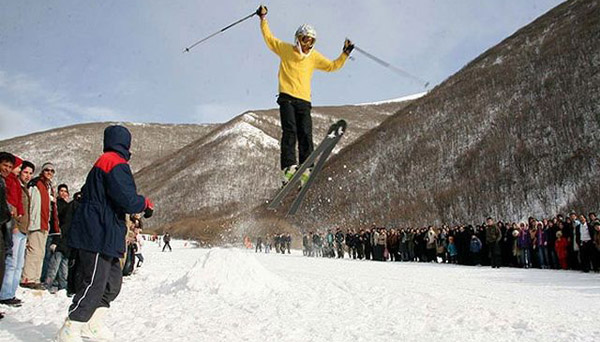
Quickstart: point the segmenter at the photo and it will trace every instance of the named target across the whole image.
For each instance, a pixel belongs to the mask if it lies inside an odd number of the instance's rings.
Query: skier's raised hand
[[[343,52],[347,54],[347,55],[351,55],[350,54],[354,48],[354,44],[348,39],[346,39],[344,43]]]
[[[258,9],[257,8],[256,13],[260,18],[261,20],[265,17],[268,11],[267,7],[263,5],[260,5]]]

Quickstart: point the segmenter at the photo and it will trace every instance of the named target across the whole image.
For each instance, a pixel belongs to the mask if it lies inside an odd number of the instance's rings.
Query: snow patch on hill
[[[234,141],[240,145],[247,145],[248,142],[252,144],[260,146],[264,148],[278,148],[278,141],[266,134],[260,129],[245,121],[238,121],[233,124],[233,126],[214,135],[209,141],[210,142],[216,141],[224,138],[228,136],[235,136]],[[246,114],[245,117],[254,119]]]
[[[385,100],[381,101],[366,103],[355,104],[355,106],[377,105],[392,103],[404,102],[406,101],[415,100],[427,94],[427,92],[421,92],[423,93],[419,93],[402,97],[398,98]]]

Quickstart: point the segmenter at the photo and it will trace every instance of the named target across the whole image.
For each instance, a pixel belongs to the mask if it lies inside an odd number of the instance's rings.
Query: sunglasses
[[[300,44],[311,47],[314,45],[314,38],[307,36],[303,36],[299,37]]]
[[[53,169],[45,169],[43,171],[45,172],[49,172],[53,174],[55,173],[55,170]]]

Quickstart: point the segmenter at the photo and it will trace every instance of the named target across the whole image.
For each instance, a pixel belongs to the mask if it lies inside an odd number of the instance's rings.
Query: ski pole
[[[355,46],[354,49],[371,59],[385,67],[403,76],[411,79],[421,84],[426,88],[428,87],[429,83],[399,68],[392,65],[391,64],[380,59],[360,48],[357,46]]]
[[[190,46],[184,49],[184,53],[189,51],[196,46],[209,39],[218,34],[223,32],[232,27],[250,18],[255,15],[256,15],[256,12],[253,12],[253,13],[233,23],[214,33],[196,42]]]

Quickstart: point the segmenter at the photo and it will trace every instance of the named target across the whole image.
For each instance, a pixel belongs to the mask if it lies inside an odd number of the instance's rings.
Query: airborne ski
[[[308,179],[297,195],[288,212],[287,215],[294,215],[300,207],[307,192],[322,169],[328,157],[346,131],[347,124],[345,120],[339,120],[330,127],[327,134],[323,140],[298,169],[292,178],[277,194],[267,208],[274,211],[281,203],[284,198],[300,183],[301,175],[315,162],[313,169]]]

